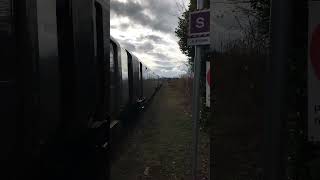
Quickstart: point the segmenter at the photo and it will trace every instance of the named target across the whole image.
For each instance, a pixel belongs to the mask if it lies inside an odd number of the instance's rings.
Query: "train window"
[[[121,60],[122,76],[122,80],[128,80],[128,57],[126,51],[123,49],[121,49]]]
[[[114,118],[114,114],[116,110],[116,105],[115,100],[116,94],[115,77],[115,59],[117,55],[116,50],[116,48],[113,43],[110,43],[110,64],[109,73],[110,81],[109,87],[110,89],[109,109],[111,117]]]
[[[126,50],[121,48],[121,65],[122,83],[122,106],[128,105],[126,104],[129,103],[129,92],[128,69],[128,58]]]
[[[111,45],[110,48],[110,77],[111,75],[110,80],[111,82],[109,83],[114,84],[113,76],[115,72],[114,67],[115,69],[114,65],[115,67],[115,53],[113,45]]]
[[[98,67],[100,72],[99,77],[102,76],[104,69],[103,70],[104,62],[104,50],[103,31],[103,15],[102,8],[100,4],[96,2],[95,5],[95,29],[94,33],[95,51],[95,55],[97,62]]]

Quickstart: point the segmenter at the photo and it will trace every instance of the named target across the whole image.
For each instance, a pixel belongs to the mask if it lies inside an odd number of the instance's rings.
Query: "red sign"
[[[209,69],[207,73],[207,81],[210,87],[211,85],[211,69]]]
[[[320,80],[320,24],[318,24],[312,34],[312,37],[310,47],[310,55],[311,63],[314,69],[318,80]]]

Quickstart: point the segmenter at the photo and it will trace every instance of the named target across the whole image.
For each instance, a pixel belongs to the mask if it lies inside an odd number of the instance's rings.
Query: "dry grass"
[[[172,83],[172,87],[173,86],[182,94],[183,94],[184,99],[183,100],[184,104],[183,105],[184,108],[186,113],[190,115],[191,115],[192,109],[192,93],[193,83],[193,79],[191,75],[186,74],[184,75],[183,75],[178,79],[173,82],[175,83]]]
[[[209,179],[209,164],[210,144],[209,135],[202,129],[200,129],[199,138],[198,157],[198,169],[199,179],[204,180]],[[181,105],[183,108],[185,113],[188,117],[192,118],[192,96],[193,84],[193,80],[191,75],[184,75],[170,83],[170,86],[176,89],[184,97]]]

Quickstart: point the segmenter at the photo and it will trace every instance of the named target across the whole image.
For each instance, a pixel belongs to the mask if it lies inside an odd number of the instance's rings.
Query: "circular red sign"
[[[310,47],[310,57],[311,63],[314,69],[318,80],[320,80],[320,24],[318,24],[312,34],[312,37]]]
[[[207,73],[207,81],[210,87],[211,85],[211,69],[209,69],[209,71]]]

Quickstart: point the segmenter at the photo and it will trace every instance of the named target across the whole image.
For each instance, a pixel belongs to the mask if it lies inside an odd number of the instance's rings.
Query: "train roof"
[[[121,47],[120,43],[114,38],[110,35],[110,40],[114,43],[119,47]]]

